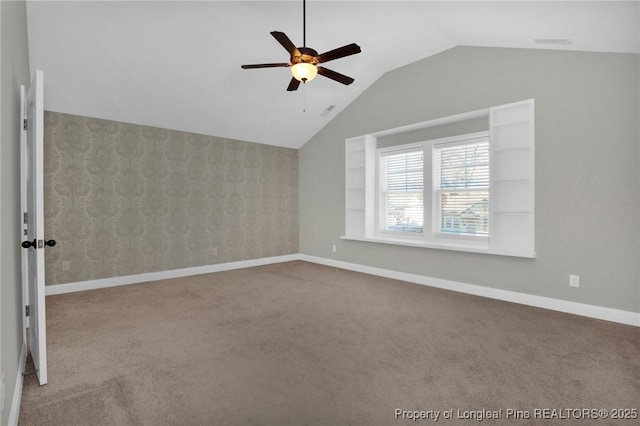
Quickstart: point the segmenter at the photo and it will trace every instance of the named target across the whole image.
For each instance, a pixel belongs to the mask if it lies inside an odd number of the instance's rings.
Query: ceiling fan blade
[[[359,53],[361,52],[361,48],[357,44],[353,43],[352,44],[346,45],[324,53],[319,55],[317,58],[320,63],[326,62],[348,56]]]
[[[345,75],[339,73],[323,67],[317,67],[318,73],[326,77],[346,85],[348,85],[354,82],[354,79]]]
[[[292,57],[296,56],[300,56],[300,53],[297,48],[285,33],[277,31],[272,31],[271,34],[289,53]]]
[[[297,90],[300,84],[300,81],[292,77],[288,87],[287,86],[287,91],[293,91]]]
[[[253,69],[261,68],[282,67],[288,67],[292,64],[288,63],[268,63],[266,64],[258,64],[242,65],[241,68],[244,69]]]

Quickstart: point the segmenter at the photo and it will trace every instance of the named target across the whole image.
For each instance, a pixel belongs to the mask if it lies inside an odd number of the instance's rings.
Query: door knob
[[[36,248],[36,239],[32,240],[34,241],[26,241],[22,242],[21,246],[26,249],[27,249],[30,247]]]
[[[35,239],[32,241],[25,241],[21,243],[22,247],[27,249],[31,247],[36,248],[37,248],[37,244],[36,246],[37,240]],[[52,239],[53,240],[44,241],[40,240],[40,248],[43,248],[42,244],[44,244],[44,246],[54,247],[56,245],[56,241]]]

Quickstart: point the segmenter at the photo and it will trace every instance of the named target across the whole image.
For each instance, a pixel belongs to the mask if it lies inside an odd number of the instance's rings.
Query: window
[[[424,209],[423,200],[424,196],[423,163],[423,150],[414,151],[384,155],[381,162],[381,191],[384,209],[382,227],[385,231],[394,231],[418,233],[422,233],[424,224]]]
[[[434,205],[436,206],[437,232],[442,235],[449,235],[489,237],[489,187],[490,183],[489,142],[488,137],[469,142],[436,144],[433,148],[433,154]]]
[[[534,100],[530,100],[444,117],[347,139],[345,147],[345,235],[341,238],[361,241],[534,258],[535,169]],[[378,138],[396,135],[410,135],[416,130],[488,117],[488,131],[456,136],[442,139],[382,148],[378,147]]]
[[[489,235],[489,141],[487,131],[474,134],[378,149],[379,163],[378,179],[379,225],[376,231],[381,237],[412,238],[419,236],[429,240],[451,236],[473,240],[486,239]]]

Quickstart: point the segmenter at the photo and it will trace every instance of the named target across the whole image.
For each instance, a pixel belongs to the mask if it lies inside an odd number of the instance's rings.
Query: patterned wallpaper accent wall
[[[288,254],[298,253],[298,150],[58,113],[45,112],[45,238],[57,240],[57,246],[46,253],[46,284],[56,284],[190,267]],[[62,271],[62,262],[69,262],[69,271]]]

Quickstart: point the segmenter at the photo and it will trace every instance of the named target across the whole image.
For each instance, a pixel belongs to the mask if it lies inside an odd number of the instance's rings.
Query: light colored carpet
[[[444,424],[470,423],[456,418],[457,410],[520,409],[533,413],[534,408],[640,408],[640,330],[636,328],[462,294],[298,261],[172,280],[47,297],[49,384],[40,388],[32,375],[25,380],[20,419],[20,425],[384,425],[413,422],[394,420],[395,410],[454,410],[454,419]],[[540,424],[539,420],[518,421],[518,424]],[[608,424],[581,421],[576,424]]]

